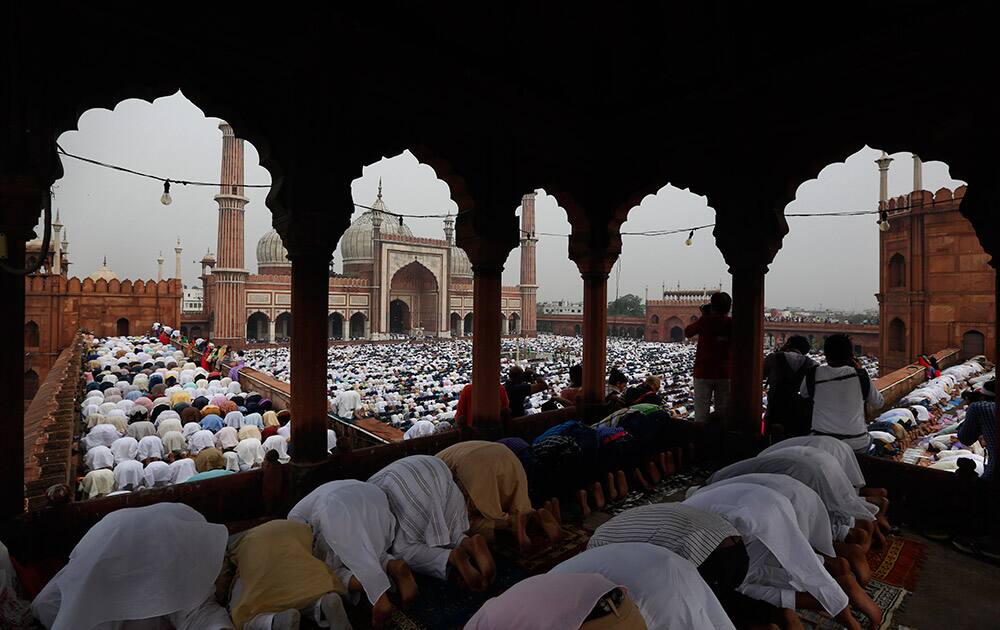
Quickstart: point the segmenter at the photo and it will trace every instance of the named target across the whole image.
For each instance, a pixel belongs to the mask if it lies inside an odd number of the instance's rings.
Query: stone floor
[[[920,573],[916,590],[906,598],[902,607],[894,616],[892,627],[905,628],[912,630],[983,630],[1000,627],[1000,565],[977,559],[955,550],[949,543],[935,542],[905,530],[903,534],[928,543],[927,559]]]

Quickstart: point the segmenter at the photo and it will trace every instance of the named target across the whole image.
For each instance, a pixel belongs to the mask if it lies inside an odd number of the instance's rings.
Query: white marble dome
[[[449,260],[450,275],[453,277],[473,277],[473,272],[470,259],[464,250],[454,244],[451,248]]]
[[[258,268],[268,267],[272,268],[279,267],[290,268],[291,264],[287,257],[287,252],[284,247],[280,236],[273,228],[260,238],[257,245],[256,253]]]
[[[389,214],[383,201],[380,184],[377,199],[371,205],[372,209],[366,211],[350,225],[343,235],[340,242],[340,251],[344,265],[374,263],[374,257],[372,240],[373,232],[372,217],[378,215],[381,219],[380,231],[383,236],[402,236],[413,237],[410,227],[400,223],[399,217]]]

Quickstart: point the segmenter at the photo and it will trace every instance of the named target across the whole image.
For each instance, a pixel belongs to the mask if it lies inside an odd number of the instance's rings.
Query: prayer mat
[[[877,580],[890,585],[901,587],[909,591],[915,590],[920,571],[926,558],[927,550],[927,543],[896,536],[887,539],[887,543],[884,548],[879,550],[871,549],[868,554],[868,563],[871,568],[873,580]]]
[[[490,589],[483,593],[477,593],[461,588],[452,582],[415,574],[419,592],[418,597],[409,609],[396,611],[387,625],[388,628],[403,630],[436,630],[461,629],[482,605],[489,599],[497,596],[521,580],[527,578],[530,574],[502,555],[494,554],[497,570],[494,582]],[[355,624],[354,628],[369,627],[369,624],[359,625]]]
[[[679,473],[676,473],[662,479],[650,493],[640,489],[632,489],[625,497],[607,505],[602,511],[613,516],[632,508],[646,505],[683,500],[685,491],[691,486],[704,484],[705,480],[710,476],[711,472],[698,469],[693,469]]]
[[[546,572],[563,561],[584,551],[591,535],[584,528],[571,524],[563,523],[562,528],[563,535],[560,541],[555,545],[541,549],[536,552],[529,552],[528,557],[520,556],[514,548],[506,547],[493,550],[495,556],[502,556],[529,575],[535,575]]]
[[[882,612],[883,618],[883,624],[877,629],[871,628],[867,619],[856,610],[852,612],[859,622],[862,628],[869,630],[884,630],[890,628],[893,615],[901,606],[905,597],[909,594],[906,589],[872,579],[865,590]],[[796,610],[806,630],[844,630],[845,626],[816,611],[808,610]]]

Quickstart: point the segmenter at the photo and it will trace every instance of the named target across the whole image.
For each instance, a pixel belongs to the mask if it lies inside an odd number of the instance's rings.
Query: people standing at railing
[[[869,450],[871,439],[867,429],[866,404],[874,410],[880,409],[884,403],[883,397],[855,356],[850,338],[846,335],[837,333],[826,338],[824,349],[827,364],[808,369],[800,389],[800,395],[813,401],[811,420],[811,434],[831,436],[845,441],[856,453],[863,454]]]
[[[701,306],[702,316],[684,329],[686,338],[698,337],[697,347],[694,369],[695,421],[702,422],[707,421],[711,408],[724,415],[728,405],[730,387],[732,320],[729,314],[732,304],[732,299],[727,292],[719,292],[712,295],[709,304]]]
[[[801,396],[799,391],[806,372],[818,364],[808,356],[810,349],[809,340],[800,335],[792,335],[780,349],[768,355],[764,361],[764,371],[767,383],[767,406],[765,414],[766,433],[770,436],[772,424],[780,424],[786,437],[802,436],[809,433],[811,418],[811,401]]]

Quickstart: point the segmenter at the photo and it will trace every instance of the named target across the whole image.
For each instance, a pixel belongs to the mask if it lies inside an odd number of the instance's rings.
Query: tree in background
[[[622,316],[645,317],[645,309],[642,299],[638,296],[631,294],[626,294],[608,303],[608,314],[612,316]]]

